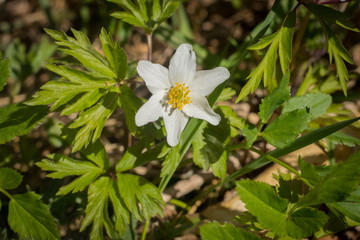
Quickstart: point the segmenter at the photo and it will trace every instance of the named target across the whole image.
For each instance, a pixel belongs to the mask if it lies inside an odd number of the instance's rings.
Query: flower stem
[[[148,49],[148,53],[147,60],[151,62],[152,62],[152,33],[148,34],[147,32],[147,39]]]

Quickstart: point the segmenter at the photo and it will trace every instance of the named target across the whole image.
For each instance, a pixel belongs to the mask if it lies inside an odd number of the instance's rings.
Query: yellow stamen
[[[190,97],[188,97],[188,95],[190,92],[189,87],[185,87],[185,83],[183,84],[176,83],[176,86],[171,89],[168,94],[169,99],[168,104],[171,105],[172,103],[172,108],[177,108],[180,110],[187,104],[192,103],[192,101],[190,101]]]

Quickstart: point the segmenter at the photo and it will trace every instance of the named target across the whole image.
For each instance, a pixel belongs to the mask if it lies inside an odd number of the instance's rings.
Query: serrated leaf
[[[163,7],[162,12],[158,20],[156,21],[159,23],[170,17],[176,10],[179,6],[181,1],[171,0],[169,1],[167,1],[164,8]]]
[[[291,61],[292,57],[292,44],[294,31],[296,20],[296,11],[291,11],[286,18],[282,28],[281,29],[279,45],[279,57],[281,68],[284,75],[289,69],[289,65]]]
[[[171,175],[175,172],[176,168],[181,160],[179,151],[180,149],[180,144],[179,144],[174,147],[173,146],[168,154],[167,154],[165,159],[162,165],[160,177],[163,178],[168,175]]]
[[[246,140],[246,148],[249,149],[256,140],[257,139],[258,131],[257,127],[253,124],[248,122],[247,121],[243,129],[241,129],[242,133]]]
[[[224,88],[221,93],[217,100],[219,102],[225,101],[230,99],[235,95],[236,91],[231,88]]]
[[[21,103],[13,104],[6,107],[0,109],[0,144],[10,141],[17,136],[21,136],[27,134],[42,121],[49,111],[47,106],[27,106]]]
[[[328,216],[324,213],[318,210],[310,208],[301,208],[290,215],[286,223],[286,227],[287,231],[290,236],[295,238],[300,239],[307,237],[310,237],[314,233],[321,229],[325,224],[328,220]]]
[[[322,93],[311,93],[309,94],[292,98],[288,101],[286,102],[282,111],[282,113],[290,112],[295,110],[296,109],[303,108],[307,107],[311,109],[311,119],[315,119],[323,115],[327,110],[330,106],[332,102],[332,99],[330,95]]]
[[[23,178],[23,176],[15,170],[8,168],[3,167],[5,168],[0,168],[0,188],[7,189],[14,189],[18,187],[21,183]]]
[[[308,182],[314,186],[316,185],[320,182],[321,178],[317,173],[315,169],[315,166],[310,163],[308,163],[305,161],[299,156],[298,164],[301,172],[301,176],[302,178],[307,180]]]
[[[211,223],[207,223],[200,226],[200,234],[202,239],[205,240],[216,240],[220,239],[233,240],[260,240],[261,238],[239,227],[235,227],[233,224],[227,223],[223,225],[217,222],[213,222]]]
[[[357,222],[360,222],[360,189],[359,187],[353,192],[343,201],[330,204],[330,205],[334,207],[343,214],[353,220]]]
[[[328,48],[330,63],[332,62],[332,59],[334,59],[337,70],[337,74],[344,93],[346,97],[347,95],[347,89],[346,82],[349,80],[348,71],[345,65],[344,60],[351,64],[352,64],[352,60],[350,55],[334,32],[328,27],[325,24],[324,30],[326,31],[327,37]]]
[[[351,22],[347,20],[349,17],[348,15],[344,13],[331,8],[323,5],[317,4],[312,4],[308,3],[307,6],[314,14],[320,17],[326,21],[330,23],[336,24],[346,29],[351,30],[359,33],[359,29]]]
[[[126,209],[125,204],[120,194],[119,189],[116,182],[112,180],[111,181],[112,185],[110,189],[109,190],[109,195],[111,202],[113,206],[115,218],[115,227],[117,231],[118,231],[121,236],[123,232],[124,232],[127,224],[129,223],[130,215],[129,211]],[[122,196],[125,197],[127,196]]]
[[[148,220],[152,217],[158,214],[162,216],[162,209],[161,205],[165,204],[161,196],[159,189],[145,179],[139,176],[127,174],[117,174],[117,182],[120,193],[127,207],[130,211],[137,219],[142,221],[143,219]]]
[[[46,67],[50,70],[66,78],[68,80],[54,80],[45,84],[40,88],[43,89],[34,95],[32,100],[25,102],[29,105],[45,105],[53,103],[51,110],[53,111],[66,104],[79,95],[84,94],[74,102],[70,104],[62,111],[61,115],[68,115],[80,111],[82,111],[92,106],[110,89],[109,84],[115,84],[115,82],[105,78],[100,78],[96,77],[90,73],[62,66],[58,66],[47,64]]]
[[[246,49],[251,50],[261,50],[265,48],[269,45],[278,37],[277,35],[278,33],[276,32],[268,36],[264,37],[260,39],[259,40],[256,44],[252,45]]]
[[[360,139],[357,138],[350,135],[346,134],[342,132],[337,132],[332,134],[328,136],[327,137],[328,141],[329,141],[334,144],[339,144],[351,147],[353,147],[356,145],[360,145]]]
[[[286,212],[288,201],[277,196],[271,186],[265,183],[248,180],[241,180],[237,182],[236,189],[242,201],[246,204],[246,208],[255,216],[256,216],[261,225],[265,227],[276,234],[281,236],[286,235]]]
[[[79,118],[75,119],[73,123],[69,125],[69,128],[80,128],[77,133],[73,145],[72,151],[74,152],[80,149],[85,146],[86,147],[90,142],[90,141],[94,142],[100,137],[101,133],[106,121],[111,115],[114,111],[117,105],[118,93],[109,93],[98,103],[96,105],[89,109],[80,113]]]
[[[263,99],[259,107],[259,116],[261,119],[263,123],[268,123],[267,122],[273,113],[279,106],[290,98],[290,88],[289,86],[290,72],[287,72],[282,79],[279,87],[273,90],[268,96]]]
[[[131,13],[125,12],[115,12],[110,15],[111,16],[117,18],[121,20],[137,27],[145,27],[144,23],[137,18],[132,15]]]
[[[231,137],[235,137],[239,134],[239,130],[243,129],[245,125],[245,119],[239,117],[236,113],[231,107],[224,105],[218,105],[217,108],[219,108],[223,114],[225,118],[229,121],[231,129]]]
[[[284,21],[282,27],[278,31],[260,41],[249,49],[261,49],[269,45],[270,45],[265,55],[260,63],[250,74],[246,79],[249,79],[245,86],[242,89],[239,95],[235,101],[238,102],[251,92],[252,94],[260,84],[262,77],[263,79],[265,87],[272,87],[276,86],[274,75],[277,58],[279,53],[280,62],[282,70],[284,74],[288,71],[289,65],[291,61],[292,49],[292,41],[295,23],[296,18],[295,11],[291,11]]]
[[[120,90],[119,99],[124,112],[126,124],[130,132],[133,134],[137,131],[137,127],[135,123],[135,114],[142,104],[142,102],[127,85],[123,84],[120,88]]]
[[[103,239],[103,226],[105,221],[109,221],[107,210],[108,206],[109,190],[111,187],[111,179],[107,177],[102,177],[90,185],[88,192],[88,203],[85,210],[85,217],[82,222],[80,230],[81,232],[84,231],[87,226],[93,221],[93,225],[90,237],[90,239]]]
[[[1,92],[3,88],[6,84],[8,78],[10,74],[10,60],[8,58],[2,59],[1,52],[0,55],[0,92]]]
[[[87,159],[91,161],[101,168],[103,169],[107,169],[109,164],[109,160],[108,160],[106,155],[106,151],[103,145],[100,140],[97,140],[95,143],[91,144],[89,144],[89,146],[83,149],[82,150],[80,153],[85,155]]]
[[[123,49],[120,47],[119,42],[114,43],[112,38],[110,34],[106,32],[107,31],[103,28],[102,27],[101,32],[100,39],[102,44],[102,48],[107,59],[113,71],[116,75],[118,80],[121,80],[126,78],[128,73],[128,70],[127,57]]]
[[[204,124],[201,130],[196,137],[193,142],[193,158],[195,163],[202,168],[207,171],[211,166],[215,176],[222,178],[226,176],[226,163],[227,155],[226,146],[230,140],[231,129],[230,128],[230,123],[228,119],[224,117],[224,113],[217,111],[222,117],[220,123],[216,126],[208,124]],[[221,108],[218,110],[225,110],[226,112],[226,108]]]
[[[358,173],[360,170],[360,166],[359,162],[360,156],[360,151],[353,155],[344,162],[338,165],[328,174],[302,199],[297,203],[295,207],[317,205],[323,203],[331,203],[341,201],[345,199],[352,192],[358,187],[360,179],[360,175]]]
[[[44,171],[51,171],[52,173],[48,174],[47,177],[56,179],[60,179],[69,176],[80,176],[69,184],[61,187],[57,193],[57,195],[64,195],[70,192],[77,192],[83,190],[103,173],[106,171],[100,168],[92,163],[87,161],[81,161],[72,159],[69,157],[59,154],[48,155],[49,160],[44,158],[41,162],[35,164]]]
[[[55,39],[57,45],[62,46],[58,49],[65,53],[74,57],[79,61],[90,71],[95,71],[101,74],[105,77],[112,79],[112,78],[116,78],[116,74],[112,71],[108,63],[105,58],[92,47],[89,40],[85,34],[79,31],[72,29],[75,38],[69,37],[63,32],[48,29],[44,29],[51,37]]]
[[[299,134],[307,128],[307,125],[310,120],[311,113],[310,113],[309,109],[304,108],[301,108],[288,112],[283,113],[269,124],[264,131],[262,135],[269,143],[279,148],[282,148],[289,145],[296,139]]]
[[[54,222],[47,206],[39,199],[42,197],[32,192],[28,192],[24,194],[13,195],[9,203],[9,211],[8,222],[13,231],[23,238],[30,239],[48,240],[53,239],[60,239],[60,235]]]
[[[144,148],[142,144],[140,143],[136,145],[129,147],[119,161],[117,162],[116,167],[116,172],[118,173],[123,172],[144,164],[150,161],[157,160],[161,158],[160,154],[161,154],[163,149],[166,148],[166,142],[164,141],[152,148],[143,153],[142,151]]]

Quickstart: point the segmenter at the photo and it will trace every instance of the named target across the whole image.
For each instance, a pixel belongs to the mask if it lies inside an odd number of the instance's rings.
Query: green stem
[[[301,177],[300,173],[293,168],[289,165],[270,155],[266,154],[255,148],[251,147],[250,146],[250,150],[257,153],[262,156],[273,162],[278,164],[283,167],[287,169],[291,172],[293,172],[296,176]]]
[[[142,233],[140,240],[145,240],[146,238],[146,234],[149,224],[150,221],[148,219],[145,223],[143,232]]]
[[[176,199],[171,199],[169,202],[169,203],[184,209],[184,210],[189,211],[190,211],[191,207],[187,204],[186,203]]]
[[[11,195],[5,190],[2,188],[0,188],[0,192],[1,192],[5,195],[10,199],[13,199]]]

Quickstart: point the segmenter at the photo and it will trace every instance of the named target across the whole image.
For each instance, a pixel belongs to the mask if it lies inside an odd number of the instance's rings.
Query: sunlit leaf
[[[64,195],[70,192],[77,192],[83,190],[103,173],[106,171],[98,167],[91,162],[87,161],[81,161],[72,159],[69,157],[59,154],[54,154],[46,156],[50,159],[44,159],[40,162],[36,163],[43,171],[52,171],[48,176],[50,178],[59,179],[63,178],[67,176],[80,176],[67,185],[61,187],[57,193],[57,195]]]
[[[271,122],[262,133],[262,136],[271,144],[277,147],[284,147],[291,144],[298,136],[298,134],[305,130],[310,119],[311,114],[308,108],[300,108],[289,112],[283,113],[278,117]]]
[[[288,201],[277,196],[271,186],[265,183],[248,180],[242,180],[237,182],[237,187],[236,189],[242,201],[246,204],[246,208],[255,216],[262,225],[276,234],[282,236],[287,234],[286,229],[286,212]]]
[[[290,98],[290,89],[289,84],[290,72],[287,72],[284,76],[278,88],[275,89],[271,92],[270,92],[268,96],[263,99],[259,107],[259,116],[264,124],[268,121],[275,109],[277,109],[279,106]]]
[[[139,220],[148,220],[152,217],[158,214],[161,215],[163,213],[161,205],[165,204],[163,200],[159,190],[152,184],[145,179],[139,176],[127,174],[117,174],[117,183],[119,190],[119,192],[125,202],[126,206],[135,217]]]

